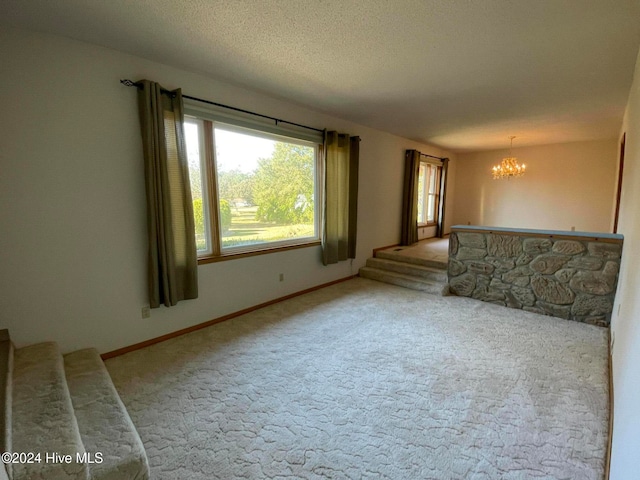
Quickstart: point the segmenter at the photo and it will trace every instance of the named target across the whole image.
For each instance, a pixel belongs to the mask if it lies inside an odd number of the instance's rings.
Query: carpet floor
[[[355,278],[105,362],[147,450],[153,479],[344,479],[375,478],[404,479],[602,479],[608,431],[608,357],[606,329],[457,297],[438,297],[364,279]]]

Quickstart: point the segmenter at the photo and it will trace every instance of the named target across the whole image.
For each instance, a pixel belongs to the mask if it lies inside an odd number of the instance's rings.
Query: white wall
[[[404,152],[407,147],[437,156],[450,156],[447,152],[305,109],[289,103],[198,75],[104,48],[62,38],[13,29],[0,29],[0,105],[0,292],[0,328],[8,328],[17,346],[45,340],[57,340],[64,351],[93,345],[104,352],[149,339],[279,297],[357,273],[374,247],[399,243]],[[141,307],[146,304],[145,196],[135,89],[119,85],[120,78],[157,80],[168,88],[181,87],[185,93],[320,128],[334,129],[361,136],[357,260],[327,267],[321,266],[319,246],[199,266],[200,298],[174,307],[153,310],[151,318],[141,319]],[[285,273],[285,282],[278,282],[278,273]]]
[[[625,162],[618,232],[625,236],[621,268],[612,322],[612,335],[615,339],[613,349],[614,421],[610,480],[630,480],[638,478],[640,451],[640,254],[640,215],[638,211],[640,204],[640,51],[635,70],[634,80],[628,102],[622,132],[626,132]]]
[[[519,163],[526,163],[527,170],[524,177],[506,180],[492,180],[491,169],[509,154],[509,148],[505,150],[458,154],[458,160],[454,207],[454,219],[456,224],[466,224],[504,227],[571,230],[572,225],[578,231],[610,232],[617,163],[617,139],[600,141],[580,142],[519,148],[513,148],[513,155],[517,157]]]
[[[437,228],[434,226],[422,226],[418,227],[418,239],[420,240],[427,239],[435,237]]]

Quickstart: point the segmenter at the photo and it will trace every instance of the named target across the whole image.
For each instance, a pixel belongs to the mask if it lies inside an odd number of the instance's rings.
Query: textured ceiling
[[[623,0],[225,0],[0,0],[0,24],[53,33],[108,47],[225,80],[375,128],[456,151],[507,148],[509,135],[517,135],[516,146],[520,146],[616,137],[619,132],[640,42],[640,0]]]

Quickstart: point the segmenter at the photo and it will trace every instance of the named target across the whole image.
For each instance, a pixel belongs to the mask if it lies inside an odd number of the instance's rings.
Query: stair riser
[[[365,269],[361,269],[359,273],[361,277],[370,279],[407,288],[437,295],[441,295],[443,286],[441,285],[433,285],[427,284],[417,281],[412,281],[409,279],[400,278],[386,275],[382,272],[378,272]]]
[[[449,265],[445,262],[441,262],[437,261],[405,256],[394,252],[382,251],[378,251],[376,254],[376,258],[388,259],[409,264],[412,264],[441,269],[447,269]]]
[[[388,263],[383,260],[374,258],[371,258],[367,260],[366,266],[368,267],[380,269],[417,277],[436,282],[447,282],[447,273],[443,270],[438,272],[421,270],[420,266],[407,263],[396,264]]]

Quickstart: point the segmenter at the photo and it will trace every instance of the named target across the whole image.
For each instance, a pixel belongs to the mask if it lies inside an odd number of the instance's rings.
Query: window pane
[[[268,135],[254,134],[239,129],[217,126],[214,130],[218,189],[221,241],[223,249],[264,243],[317,237],[316,227],[315,180],[316,147],[304,142],[294,143],[279,140]]]
[[[418,223],[427,223],[424,217],[425,211],[424,207],[425,201],[425,196],[426,174],[426,165],[421,163],[419,168],[418,191],[418,206],[418,214],[417,219]]]
[[[437,170],[437,167],[430,165],[429,168],[430,172],[429,177],[429,193],[432,194],[436,193]]]
[[[185,121],[184,126],[189,172],[191,192],[192,197],[195,228],[196,244],[198,253],[206,253],[211,252],[210,238],[209,231],[210,231],[207,199],[206,182],[206,176],[204,160],[204,153],[201,142],[202,136],[202,124],[198,122]]]
[[[427,204],[425,208],[426,211],[425,216],[425,223],[435,223],[437,218],[437,205],[439,190],[439,186],[441,167],[429,164],[427,166],[428,175],[426,196],[427,198]]]
[[[427,221],[429,223],[433,223],[435,220],[435,195],[429,194],[428,197],[428,203],[427,212],[428,210]]]

